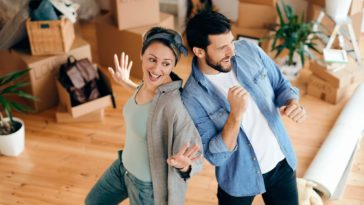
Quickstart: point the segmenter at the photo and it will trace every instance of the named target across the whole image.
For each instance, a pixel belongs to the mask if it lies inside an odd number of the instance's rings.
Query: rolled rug
[[[324,198],[333,199],[339,199],[343,192],[346,184],[348,173],[349,175],[352,165],[354,156],[362,138],[364,129],[364,83],[359,84],[354,93],[340,114],[333,127],[320,149],[307,170],[303,178],[316,184],[315,189],[322,193]]]

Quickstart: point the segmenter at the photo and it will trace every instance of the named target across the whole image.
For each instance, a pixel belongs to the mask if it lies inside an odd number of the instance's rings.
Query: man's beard
[[[220,63],[214,64],[210,58],[208,54],[206,56],[206,61],[207,65],[208,65],[217,71],[224,73],[227,73],[231,71],[232,67],[233,66],[227,67],[229,68],[223,68],[221,64],[221,60]],[[232,65],[233,56],[232,58],[231,56],[230,61],[231,65]]]

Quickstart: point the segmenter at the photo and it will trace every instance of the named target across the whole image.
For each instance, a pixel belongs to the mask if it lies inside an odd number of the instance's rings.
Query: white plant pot
[[[294,65],[287,65],[286,63],[288,60],[288,56],[282,58],[277,61],[279,61],[280,69],[285,77],[289,80],[291,81],[297,79],[301,70],[303,67],[303,66],[299,57],[297,54],[294,54],[293,59],[294,63],[295,62],[297,63]]]
[[[24,151],[25,140],[24,127],[24,123],[21,119],[13,117],[14,121],[21,123],[21,127],[15,132],[8,135],[0,135],[0,154],[2,154],[6,156],[17,156],[22,153],[23,149]]]
[[[326,12],[334,21],[338,23],[343,21],[347,18],[349,10],[352,0],[326,0],[325,3],[325,7]]]

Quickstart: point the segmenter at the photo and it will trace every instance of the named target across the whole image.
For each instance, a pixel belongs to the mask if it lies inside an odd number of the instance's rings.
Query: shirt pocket
[[[199,117],[195,120],[195,125],[199,132],[202,139],[202,143],[204,144],[208,143],[211,138],[215,136],[220,132],[221,132],[225,123],[227,119],[228,114],[224,108],[218,108],[216,111],[208,113],[208,115]]]
[[[264,94],[264,96],[271,98],[275,97],[273,96],[274,93],[269,79],[267,70],[265,67],[261,66],[260,69],[258,69],[257,73],[254,75],[253,80],[254,82],[260,89]]]

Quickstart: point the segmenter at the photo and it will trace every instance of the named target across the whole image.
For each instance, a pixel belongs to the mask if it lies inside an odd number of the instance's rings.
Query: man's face
[[[209,39],[210,44],[207,46],[205,60],[207,65],[208,65],[212,68],[220,72],[227,72],[231,71],[232,67],[232,58],[233,58],[235,54],[234,49],[234,43],[233,45],[234,38],[231,32],[231,31],[228,32],[223,34],[213,35],[209,35],[208,39]]]

